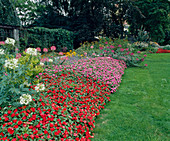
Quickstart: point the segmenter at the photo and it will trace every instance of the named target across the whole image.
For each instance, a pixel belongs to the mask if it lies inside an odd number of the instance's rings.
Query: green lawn
[[[130,68],[126,69],[123,78],[121,85],[116,93],[111,96],[111,102],[107,104],[105,108],[98,117],[96,121],[96,127],[94,130],[95,135],[92,141],[166,141],[170,140],[170,93],[170,54],[150,54],[144,63],[148,64],[148,68]]]

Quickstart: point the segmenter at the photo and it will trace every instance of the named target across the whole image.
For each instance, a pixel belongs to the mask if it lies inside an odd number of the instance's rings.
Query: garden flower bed
[[[93,136],[93,130],[95,127],[95,120],[96,116],[100,114],[100,110],[103,109],[105,104],[110,100],[109,96],[111,93],[110,86],[114,86],[114,90],[116,89],[121,81],[121,77],[123,74],[125,68],[125,64],[121,61],[106,57],[101,57],[88,60],[81,60],[77,62],[77,64],[60,67],[56,67],[52,69],[48,68],[44,73],[40,73],[38,77],[40,84],[31,86],[30,89],[36,90],[40,93],[32,94],[32,102],[24,106],[17,108],[10,106],[1,109],[0,124],[1,128],[0,133],[0,140],[10,140],[14,141],[18,140],[22,141],[31,140],[38,140],[42,141],[47,140],[53,141],[54,140],[64,140],[68,141],[77,140],[86,141],[90,140]],[[110,75],[110,79],[106,79],[106,74]],[[108,84],[104,83],[108,81]]]
[[[156,53],[170,53],[170,50],[163,49],[159,48]]]

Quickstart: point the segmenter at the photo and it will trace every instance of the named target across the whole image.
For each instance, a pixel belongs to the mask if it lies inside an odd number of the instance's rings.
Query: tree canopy
[[[96,36],[102,35],[115,38],[121,37],[122,38],[127,34],[124,30],[124,22],[127,21],[130,26],[130,34],[137,36],[138,31],[142,26],[148,32],[150,33],[152,40],[161,43],[165,42],[165,40],[168,40],[167,35],[169,35],[170,28],[169,25],[169,7],[170,2],[167,0],[35,0],[11,0],[15,6],[18,14],[21,20],[22,25],[28,27],[33,26],[37,26],[51,28],[63,28],[74,32],[76,36],[76,40],[77,44],[78,44],[87,40],[90,41],[94,40],[95,35]],[[5,8],[2,10],[2,6],[0,12],[2,13],[4,21],[6,22],[10,20],[5,20],[10,15],[3,11],[11,4],[10,0],[0,0],[0,5],[4,5]],[[15,11],[12,5],[13,12]]]
[[[18,17],[16,12],[15,5],[14,1],[10,0],[0,0],[0,24],[5,25],[13,25],[18,26],[20,25],[20,21],[19,17]]]

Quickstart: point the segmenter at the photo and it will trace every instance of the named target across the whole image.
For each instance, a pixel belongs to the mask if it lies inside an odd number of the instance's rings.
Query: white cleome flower
[[[14,58],[12,59],[5,60],[5,65],[3,65],[7,68],[13,69],[18,67],[18,60]]]
[[[30,101],[31,103],[32,99],[31,95],[27,94],[22,94],[24,95],[20,96],[20,104],[24,104],[27,105]]]
[[[44,66],[44,63],[40,62],[40,65],[43,66]]]
[[[5,41],[6,44],[10,44],[14,46],[15,42],[15,40],[11,38],[7,38]]]
[[[5,54],[3,49],[0,49],[0,53],[1,55]]]
[[[49,59],[49,62],[53,62],[53,60],[51,59]]]
[[[37,92],[42,91],[46,90],[45,89],[45,85],[43,84],[37,84],[37,87],[36,85],[35,89]]]
[[[33,48],[27,48],[27,49],[26,53],[34,56],[37,56],[38,52],[37,54],[37,49]]]

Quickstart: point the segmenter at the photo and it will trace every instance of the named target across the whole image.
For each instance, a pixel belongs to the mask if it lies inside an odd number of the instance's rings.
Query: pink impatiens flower
[[[95,47],[92,46],[89,48],[93,49]]]
[[[118,47],[122,47],[123,46],[119,44]]]
[[[63,53],[64,52],[59,52],[59,56],[60,54],[62,57]]]
[[[110,45],[110,48],[116,48],[112,45]]]
[[[99,47],[100,50],[103,50],[103,47]]]
[[[119,50],[122,52],[125,50],[122,48]]]

